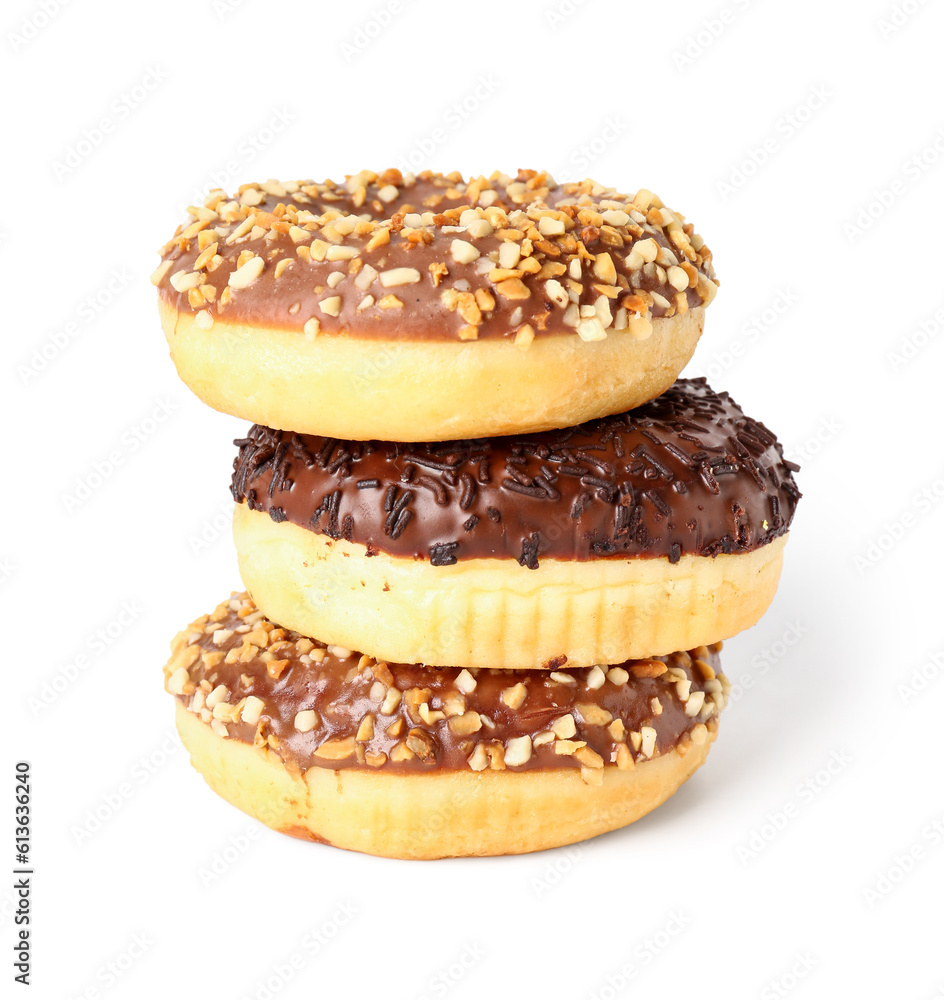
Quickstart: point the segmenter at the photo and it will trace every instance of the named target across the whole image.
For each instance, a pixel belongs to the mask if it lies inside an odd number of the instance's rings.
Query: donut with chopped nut
[[[358,174],[343,185],[275,181],[241,187],[234,197],[214,190],[166,245],[154,276],[164,331],[180,376],[205,402],[222,411],[276,428],[359,439],[440,440],[564,427],[641,404],[670,386],[692,354],[716,288],[711,253],[689,223],[646,189],[627,196],[591,181],[557,186],[547,174],[524,170],[514,179],[500,174],[465,181],[458,175]]]
[[[421,445],[306,436],[255,426],[238,444],[231,489],[235,499],[234,535],[244,584],[268,616],[304,633],[401,662],[539,669],[550,663],[590,664],[670,652],[718,641],[754,624],[769,605],[778,583],[784,545],[800,493],[776,437],[762,424],[749,418],[726,393],[716,393],[702,380],[681,380],[659,398],[636,409],[562,431]]]
[[[528,852],[571,843],[629,824],[668,798],[706,758],[729,687],[719,667],[719,646],[611,665],[548,673],[461,669],[431,670],[420,665],[388,663],[299,635],[268,621],[244,593],[234,596],[178,634],[164,672],[166,689],[177,699],[177,725],[194,765],[218,794],[277,830],[341,847],[388,856],[419,858]]]

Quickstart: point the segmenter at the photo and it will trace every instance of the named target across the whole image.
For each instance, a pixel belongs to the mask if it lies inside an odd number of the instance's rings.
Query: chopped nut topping
[[[559,739],[566,739],[572,737],[576,734],[576,726],[574,717],[568,714],[560,717],[551,724],[551,729]]]
[[[469,695],[476,689],[476,681],[472,674],[466,669],[462,669],[455,679],[455,685],[458,690],[464,694]]]
[[[265,265],[263,258],[256,256],[252,256],[231,273],[228,280],[229,287],[236,289],[248,288],[262,273]]]
[[[508,740],[505,748],[504,761],[507,766],[511,767],[520,766],[526,763],[531,759],[532,753],[532,744],[531,737],[527,735],[523,735]]]
[[[420,272],[414,268],[402,267],[380,272],[379,276],[381,284],[385,287],[392,287],[419,282],[420,278]]]
[[[457,735],[470,735],[480,730],[482,726],[482,722],[479,713],[472,711],[468,711],[463,714],[449,719],[448,724],[449,728]]]
[[[502,691],[501,698],[504,704],[511,709],[516,711],[523,706],[527,696],[527,688],[523,682],[520,682],[515,685]]]
[[[339,646],[326,647],[268,621],[244,594],[229,600],[176,636],[164,675],[165,687],[191,712],[221,737],[250,743],[304,771],[311,766],[416,769],[468,767],[472,770],[575,768],[593,785],[607,767],[625,769],[675,749],[680,755],[706,743],[717,729],[717,713],[723,708],[731,684],[717,670],[717,646],[611,667],[571,667],[570,671],[523,672],[440,668],[424,673],[422,668],[386,664]],[[684,692],[684,714],[668,706]]]
[[[355,750],[355,737],[352,736],[347,738],[327,740],[314,751],[315,756],[325,760],[329,760],[333,761],[346,759],[354,754]]]
[[[317,713],[313,710],[309,709],[298,712],[295,717],[294,722],[294,726],[297,731],[304,733],[310,732],[318,725],[319,719]]]
[[[336,318],[340,313],[342,302],[341,296],[332,296],[321,300],[318,304],[319,309],[325,314]]]

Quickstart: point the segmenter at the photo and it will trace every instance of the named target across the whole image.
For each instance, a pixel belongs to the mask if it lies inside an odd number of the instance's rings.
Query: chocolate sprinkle
[[[457,564],[457,553],[459,549],[459,541],[450,541],[452,542],[436,543],[429,547],[430,564],[433,566],[445,566]]]

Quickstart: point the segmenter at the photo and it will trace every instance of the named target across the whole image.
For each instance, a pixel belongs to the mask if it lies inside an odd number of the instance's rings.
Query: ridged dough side
[[[525,570],[514,559],[468,559],[446,567],[380,553],[368,557],[366,547],[311,532],[287,521],[276,523],[265,513],[238,504],[234,516],[234,533],[243,583],[264,615],[288,628],[389,661],[447,666],[536,669],[564,654],[571,665],[610,664],[692,648],[726,639],[755,624],[770,604],[779,580],[786,535],[745,555],[683,556],[674,566],[665,558],[605,558],[584,562],[544,559],[537,570]]]
[[[668,799],[705,760],[717,727],[713,724],[703,746],[690,745],[684,757],[676,749],[624,771],[607,765],[600,787],[584,783],[577,768],[533,771],[435,771],[423,774],[392,774],[353,769],[310,768],[303,776],[293,776],[274,753],[220,736],[178,702],[176,710],[176,725],[194,766],[218,795],[268,826],[291,835],[357,851],[394,858],[415,859],[528,853],[574,843],[632,823]]]

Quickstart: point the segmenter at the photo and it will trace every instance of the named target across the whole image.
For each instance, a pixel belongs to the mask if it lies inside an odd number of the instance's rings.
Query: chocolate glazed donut
[[[298,836],[382,855],[412,857],[515,853],[560,845],[625,825],[662,802],[702,763],[714,738],[729,688],[715,647],[573,671],[432,670],[418,665],[388,663],[298,635],[266,619],[245,595],[235,595],[179,633],[164,671],[166,689],[177,699],[177,724],[195,766],[220,795],[274,828]]]
[[[777,439],[764,425],[747,417],[726,393],[715,393],[704,380],[682,380],[657,399],[637,409],[563,431],[427,445],[346,441],[254,428],[238,444],[232,487],[237,504],[235,535],[244,582],[265,613],[299,630],[392,659],[464,666],[544,667],[548,662],[607,663],[716,642],[754,623],[771,600],[779,574],[782,549],[800,495]]]
[[[199,396],[215,408],[277,428],[361,439],[381,436],[403,441],[450,440],[472,435],[526,432],[571,425],[639,404],[668,388],[692,354],[717,285],[710,251],[692,225],[647,189],[628,196],[590,181],[557,186],[545,172],[521,171],[516,179],[500,174],[465,181],[458,175],[408,177],[391,171],[356,175],[344,185],[298,181],[243,186],[233,197],[215,190],[162,249],[162,262],[153,275],[165,332],[179,374]]]

